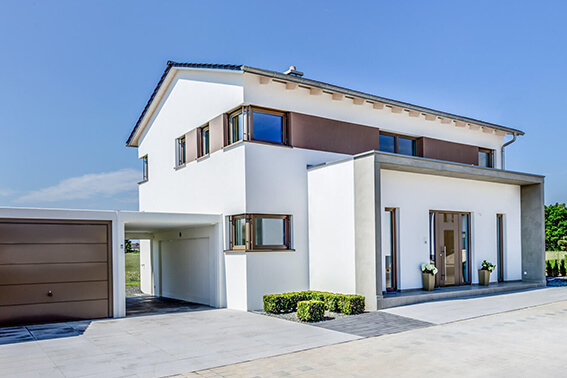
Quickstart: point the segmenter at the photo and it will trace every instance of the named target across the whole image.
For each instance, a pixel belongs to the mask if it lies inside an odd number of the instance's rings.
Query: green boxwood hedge
[[[310,322],[317,322],[323,320],[325,309],[325,302],[318,300],[307,300],[303,301],[299,301],[297,305],[297,315],[298,319],[303,321]]]
[[[264,305],[264,311],[271,313],[287,313],[297,311],[298,302],[305,301],[314,300],[323,302],[326,310],[333,312],[341,312],[347,314],[358,314],[364,312],[365,304],[365,300],[363,296],[357,295],[348,295],[316,291],[305,291],[301,292],[294,292],[279,294],[274,294],[264,295],[263,299]]]

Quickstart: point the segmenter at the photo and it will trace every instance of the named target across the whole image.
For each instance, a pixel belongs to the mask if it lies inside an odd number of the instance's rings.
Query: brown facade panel
[[[63,223],[59,224],[45,223],[32,223],[0,222],[0,243],[5,244],[19,243],[32,244],[67,243],[106,243],[108,238],[107,231],[107,226],[103,224],[96,225],[90,224],[85,224]]]
[[[108,280],[108,267],[106,263],[72,263],[68,264],[34,264],[12,265],[0,265],[0,285],[34,284],[45,283],[68,282],[95,281]]]
[[[51,244],[47,245],[43,244],[0,244],[0,264],[33,264],[56,263],[72,263],[95,262],[106,262],[108,258],[107,244]]]
[[[478,165],[478,147],[474,146],[456,143],[440,140],[422,137],[417,139],[416,147],[418,156],[431,159],[446,161],[472,165]]]
[[[379,129],[375,127],[366,126],[297,113],[290,113],[288,118],[290,135],[290,143],[293,147],[348,154],[352,155],[373,150],[378,150],[379,146]]]
[[[226,114],[223,114],[218,116],[209,122],[210,153],[223,149],[228,143],[228,133],[227,128],[228,118]]]
[[[5,306],[1,308],[0,315],[0,325],[4,326],[30,323],[77,320],[84,320],[109,317],[107,300],[94,300],[92,301],[84,301],[57,303],[21,305],[15,306]]]
[[[101,281],[99,282],[56,283],[50,284],[16,285],[0,286],[0,291],[2,294],[0,297],[0,306],[5,306],[29,304],[54,303],[72,301],[97,300],[108,300],[108,281]]]
[[[186,162],[190,162],[198,158],[199,146],[199,140],[198,129],[193,129],[186,134]]]

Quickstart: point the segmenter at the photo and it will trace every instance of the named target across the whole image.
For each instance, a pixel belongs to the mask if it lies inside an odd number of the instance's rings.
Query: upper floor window
[[[257,214],[242,214],[230,217],[231,230],[230,249],[235,250],[255,251],[262,250],[287,250],[291,249],[291,239],[290,220],[291,216],[287,215]]]
[[[478,165],[481,167],[493,168],[493,150],[483,148],[479,148],[479,154]]]
[[[176,167],[178,167],[182,166],[186,164],[186,140],[185,135],[181,137],[176,139]]]
[[[229,115],[229,144],[231,144],[241,140],[243,140],[244,132],[244,123],[246,110],[245,108],[237,111]]]
[[[209,125],[205,125],[207,126],[203,126],[200,130],[200,140],[199,157],[201,157],[209,154],[210,152],[210,132]]]
[[[386,134],[380,133],[379,138],[379,147],[380,151],[387,152],[396,153],[411,156],[416,156],[416,143],[415,139],[408,137],[390,134]]]
[[[275,111],[259,109],[252,109],[251,125],[252,139],[274,143],[283,144],[287,144],[287,139],[286,120],[285,113]]]
[[[148,156],[146,155],[140,158],[142,162],[142,180],[138,183],[142,183],[145,182],[149,180],[148,171]]]

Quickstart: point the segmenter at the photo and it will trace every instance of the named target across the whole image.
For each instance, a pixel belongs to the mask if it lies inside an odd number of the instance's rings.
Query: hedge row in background
[[[349,315],[354,314],[359,314],[364,312],[365,304],[365,300],[363,296],[357,295],[348,295],[325,292],[313,291],[305,291],[301,292],[295,292],[279,294],[263,295],[264,311],[271,313],[287,313],[297,311],[298,302],[314,300],[323,302],[326,310],[333,312],[341,312]]]
[[[325,304],[323,301],[315,300],[308,300],[306,301],[299,301],[297,305],[297,315],[298,319],[303,321],[310,322],[317,322],[323,320],[325,309]]]

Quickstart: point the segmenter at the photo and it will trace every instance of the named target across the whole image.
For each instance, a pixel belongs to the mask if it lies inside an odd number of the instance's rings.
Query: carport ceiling
[[[124,223],[124,228],[125,232],[145,233],[151,233],[167,231],[172,231],[190,228],[209,226],[219,223],[221,219],[221,215],[207,214],[192,214],[170,213],[136,212],[127,212],[121,211],[120,218]]]

